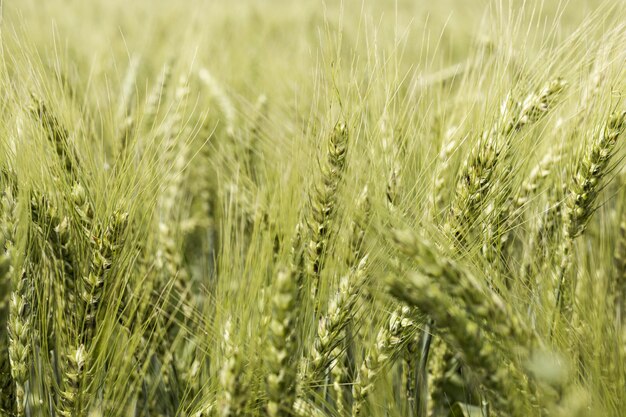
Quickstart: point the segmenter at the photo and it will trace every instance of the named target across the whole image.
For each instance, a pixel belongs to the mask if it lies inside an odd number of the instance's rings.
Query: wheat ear
[[[544,349],[542,342],[511,306],[503,301],[497,293],[485,287],[468,272],[450,259],[446,259],[434,245],[424,238],[408,232],[396,233],[394,237],[401,250],[415,259],[416,270],[404,279],[395,275],[389,276],[389,290],[393,296],[429,314],[436,322],[441,335],[446,341],[456,347],[463,355],[463,360],[469,365],[483,385],[497,409],[512,415],[522,415],[531,408],[537,407],[538,397],[522,366],[530,358],[532,353]],[[503,398],[501,392],[525,392],[524,396],[517,398]]]
[[[9,312],[8,330],[9,338],[9,355],[11,366],[11,372],[15,385],[15,396],[17,417],[21,417],[25,415],[25,385],[28,379],[30,366],[32,329],[32,312],[30,311],[32,307],[32,285],[26,271],[15,277],[14,288],[11,297]]]
[[[510,145],[510,135],[535,122],[545,115],[560,92],[565,88],[566,84],[564,80],[558,78],[549,82],[538,91],[528,95],[522,103],[506,100],[501,109],[501,117],[492,128],[482,133],[463,165],[455,187],[456,197],[451,205],[449,215],[444,228],[463,245],[467,233],[480,216],[486,197],[491,191],[494,185],[494,173],[504,153],[508,152]]]
[[[245,370],[242,355],[239,348],[234,342],[232,338],[232,322],[229,318],[224,326],[223,339],[224,362],[220,372],[220,384],[221,390],[218,401],[221,417],[234,417],[244,415],[247,402],[249,389],[245,380]]]
[[[34,103],[30,108],[30,113],[39,123],[45,132],[49,141],[55,149],[57,155],[61,161],[64,169],[71,179],[76,179],[78,174],[77,170],[78,164],[78,156],[69,141],[70,137],[68,131],[59,121],[43,100],[38,100],[33,96]]]
[[[296,338],[296,315],[297,287],[291,273],[281,269],[277,275],[275,283],[275,294],[272,301],[273,307],[270,325],[270,332],[267,359],[268,373],[265,384],[268,401],[267,406],[267,412],[270,417],[286,417],[292,415],[295,399],[296,387],[295,356],[297,349],[295,342]]]
[[[526,392],[524,376],[512,377],[516,373],[504,366],[497,349],[482,332],[480,327],[474,321],[469,318],[464,310],[456,301],[447,296],[432,278],[421,274],[413,274],[402,280],[390,277],[390,293],[399,299],[428,313],[436,321],[438,333],[462,353],[464,360],[476,375],[480,382],[488,392],[497,409],[509,415],[524,415],[529,406],[523,396],[509,399],[505,398],[502,393]]]
[[[142,123],[149,129],[153,128],[163,97],[169,84],[172,72],[171,64],[167,63],[163,65],[163,66],[158,76],[157,81],[147,97],[145,104]]]
[[[138,55],[131,56],[128,68],[122,83],[119,96],[119,100],[116,119],[118,125],[117,136],[119,140],[119,146],[121,152],[125,151],[136,124],[136,120],[137,116],[132,112],[133,107],[132,103],[135,96],[137,75],[140,59]]]
[[[312,187],[309,199],[309,208],[306,220],[309,232],[305,255],[305,267],[310,280],[312,299],[316,298],[319,285],[320,273],[323,266],[325,252],[331,232],[332,224],[336,208],[338,188],[345,168],[348,139],[348,131],[345,123],[338,123],[328,139],[326,157],[320,164],[321,176]]]
[[[26,282],[22,282],[21,277],[16,283],[14,265],[14,244],[16,223],[15,214],[16,204],[11,190],[8,186],[2,193],[0,201],[0,288],[2,292],[0,296],[0,324],[3,328],[0,332],[0,412],[11,416],[17,412],[21,417],[25,412],[23,407],[25,374],[27,370],[28,348],[27,340],[29,336],[30,318],[28,311],[20,311],[19,309],[26,300]],[[14,377],[13,362],[17,362],[18,369],[19,382]],[[12,292],[11,288],[17,283],[18,287]],[[10,336],[11,332],[16,333],[16,336]]]
[[[560,260],[557,269],[557,281],[556,296],[557,312],[566,321],[571,320],[573,312],[573,302],[572,297],[575,292],[576,280],[565,281],[569,269],[574,240],[583,233],[594,211],[597,197],[602,188],[602,182],[610,169],[609,165],[616,150],[617,141],[626,128],[626,111],[612,114],[600,128],[582,157],[577,166],[565,200],[565,208],[563,226],[563,238],[560,247]],[[553,321],[553,328],[557,322],[556,317]]]
[[[417,329],[415,323],[411,317],[411,310],[407,307],[400,307],[393,312],[384,327],[378,332],[375,345],[367,355],[359,370],[352,390],[353,396],[353,401],[351,413],[352,417],[356,417],[362,415],[363,407],[366,403],[370,393],[373,390],[375,381],[388,362],[394,360],[402,351],[407,342],[414,336]]]
[[[311,355],[312,356],[306,377],[310,381],[315,382],[326,376],[333,361],[333,353],[345,338],[344,328],[353,320],[359,295],[359,291],[363,284],[366,264],[365,257],[354,270],[341,279],[339,289],[329,303],[328,311],[326,315],[320,319]]]

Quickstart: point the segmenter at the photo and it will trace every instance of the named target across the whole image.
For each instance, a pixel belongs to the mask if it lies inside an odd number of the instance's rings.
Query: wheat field
[[[22,0],[0,2],[0,417],[233,417],[237,416],[300,417],[626,417],[626,1],[454,0],[427,2],[404,0],[239,0]]]

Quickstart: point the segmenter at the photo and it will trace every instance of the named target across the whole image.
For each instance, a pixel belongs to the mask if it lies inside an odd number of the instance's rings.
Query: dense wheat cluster
[[[0,1],[0,417],[310,417],[402,416],[407,417],[622,417],[626,415],[626,9],[625,1],[379,1],[24,0]]]

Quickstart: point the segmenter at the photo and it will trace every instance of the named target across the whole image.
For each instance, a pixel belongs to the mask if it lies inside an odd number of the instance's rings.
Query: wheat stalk
[[[618,329],[626,325],[626,240],[626,220],[622,220],[620,223],[620,230],[619,239],[616,246],[614,255],[615,275],[615,279],[611,286],[613,300],[616,316]]]

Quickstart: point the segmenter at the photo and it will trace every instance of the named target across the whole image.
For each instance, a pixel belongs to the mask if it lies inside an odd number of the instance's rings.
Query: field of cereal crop
[[[439,1],[365,0],[21,0],[0,2],[0,417],[625,417],[626,410],[626,0],[443,0]]]

